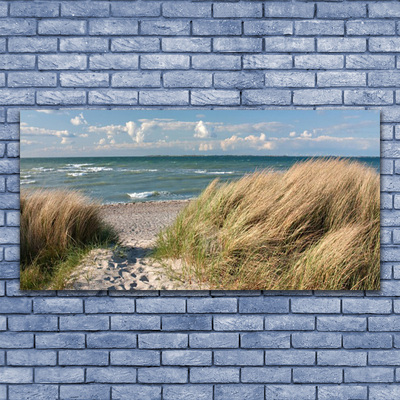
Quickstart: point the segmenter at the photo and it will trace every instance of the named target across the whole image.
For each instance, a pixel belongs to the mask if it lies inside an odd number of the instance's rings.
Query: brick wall
[[[400,145],[400,110],[399,29],[400,3],[388,1],[232,1],[49,1],[1,1],[0,11],[0,259],[0,399],[172,399],[302,399],[399,399],[400,393],[400,294]],[[382,290],[378,292],[222,292],[19,292],[18,239],[19,166],[18,162],[19,110],[26,108],[61,108],[82,108],[287,108],[356,108],[381,110],[382,198]]]

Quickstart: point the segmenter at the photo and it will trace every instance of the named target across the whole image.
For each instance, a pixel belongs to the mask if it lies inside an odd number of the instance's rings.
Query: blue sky
[[[23,110],[21,114],[21,157],[30,157],[139,156],[154,155],[278,155],[301,156],[379,156],[380,150],[379,110],[320,110],[316,111],[306,110],[59,110]]]

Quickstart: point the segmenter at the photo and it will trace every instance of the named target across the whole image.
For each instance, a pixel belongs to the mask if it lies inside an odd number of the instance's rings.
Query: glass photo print
[[[26,110],[21,112],[21,260],[20,287],[24,290],[380,290],[380,124],[378,111],[351,110],[93,110]]]

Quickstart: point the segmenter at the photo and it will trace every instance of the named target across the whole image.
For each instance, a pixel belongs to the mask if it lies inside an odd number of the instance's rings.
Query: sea
[[[21,189],[59,188],[76,189],[104,204],[189,199],[196,197],[205,189],[210,182],[217,178],[222,182],[234,180],[252,172],[267,169],[278,171],[283,171],[287,170],[296,163],[309,159],[309,157],[251,156],[148,156],[146,157],[100,157],[70,158],[31,158],[21,159]],[[379,173],[380,165],[380,157],[366,157],[364,158],[350,158],[376,169]]]

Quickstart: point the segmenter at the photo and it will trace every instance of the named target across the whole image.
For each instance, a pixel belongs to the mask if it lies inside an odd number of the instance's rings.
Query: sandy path
[[[116,230],[120,240],[120,245],[107,249],[99,249],[91,251],[88,255],[72,274],[67,286],[71,289],[80,290],[161,290],[168,289],[172,290],[199,289],[198,285],[172,280],[165,275],[161,266],[148,258],[148,254],[152,247],[159,231],[172,223],[179,212],[189,202],[185,201],[170,201],[166,202],[153,202],[104,205],[101,211],[103,220]]]

